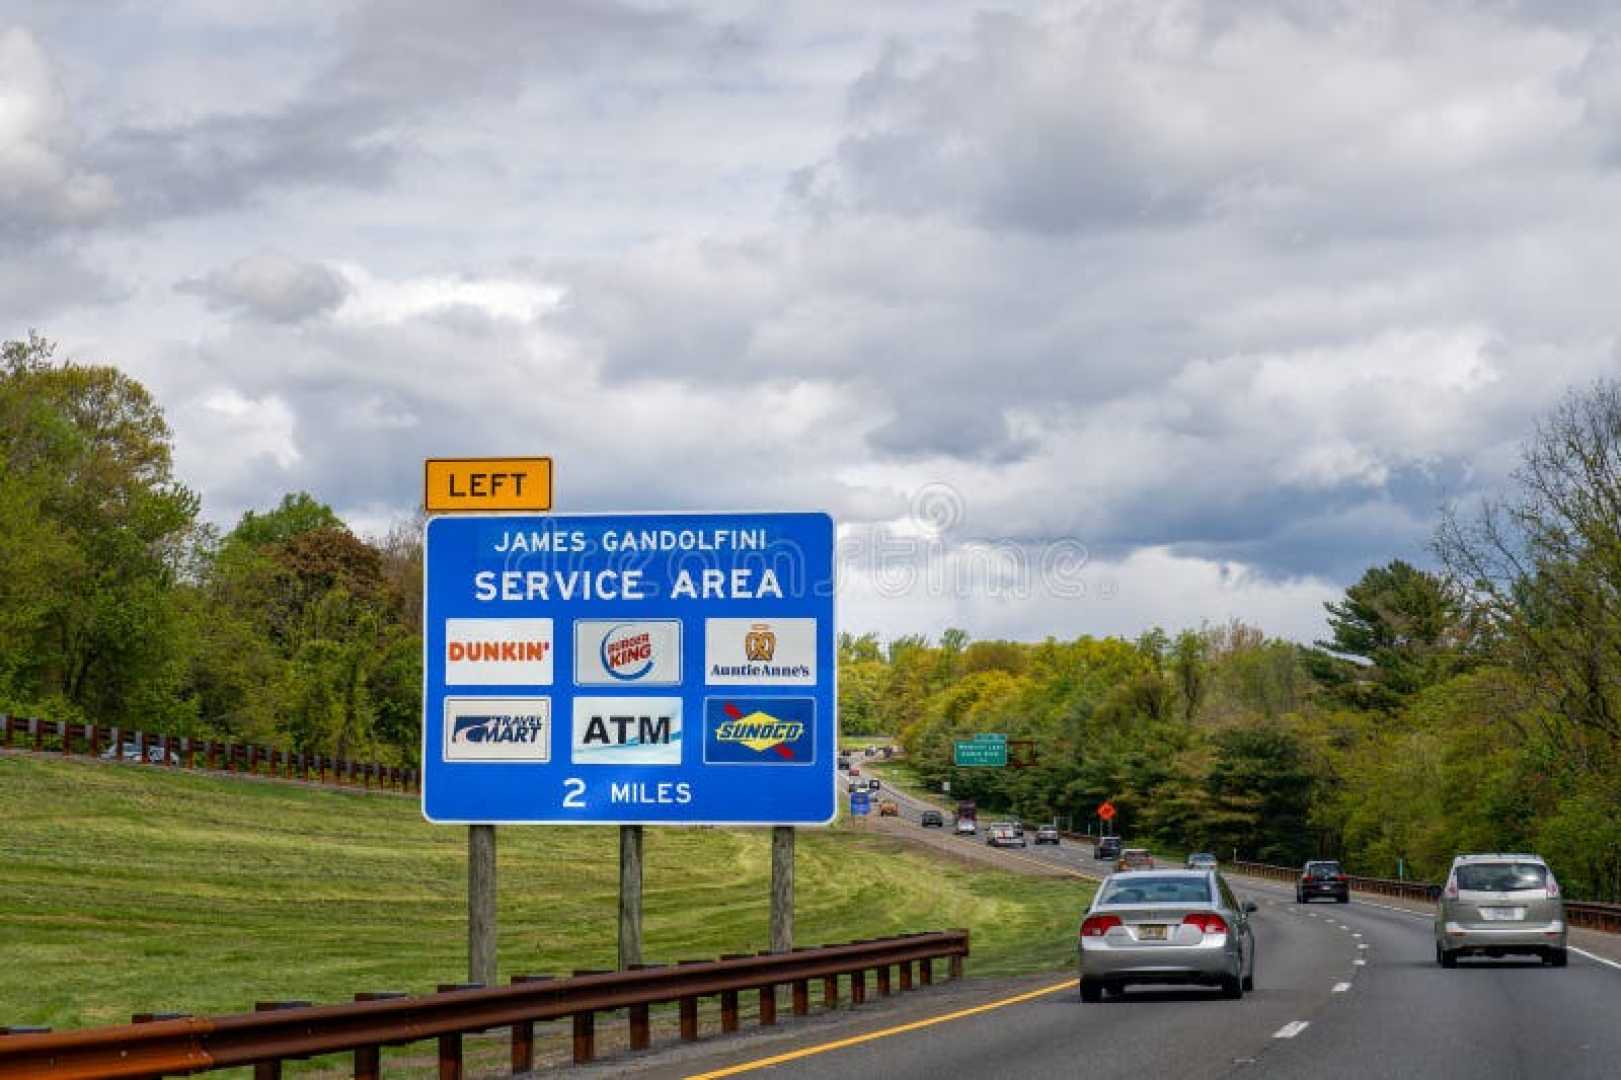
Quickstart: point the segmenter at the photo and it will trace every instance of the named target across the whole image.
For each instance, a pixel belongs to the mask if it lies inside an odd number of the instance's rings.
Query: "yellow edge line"
[[[689,1076],[685,1080],[713,1080],[780,1064],[960,1019],[1076,987],[1079,980],[1073,979],[1061,983],[981,1005],[922,1020],[751,1061],[709,1072]]]

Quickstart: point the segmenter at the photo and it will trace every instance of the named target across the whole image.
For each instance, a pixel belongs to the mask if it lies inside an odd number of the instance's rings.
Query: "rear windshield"
[[[1457,866],[1455,873],[1458,887],[1462,891],[1484,891],[1501,892],[1540,889],[1546,886],[1546,869],[1539,864],[1520,862],[1474,863]]]
[[[1338,863],[1330,862],[1317,862],[1308,864],[1308,873],[1315,877],[1330,877],[1339,874],[1341,870]]]
[[[1211,898],[1210,886],[1206,879],[1194,877],[1156,877],[1151,875],[1133,874],[1128,879],[1110,882],[1101,898],[1104,904],[1210,903]]]

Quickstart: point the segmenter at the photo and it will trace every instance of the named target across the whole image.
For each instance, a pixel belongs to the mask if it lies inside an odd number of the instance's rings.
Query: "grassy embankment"
[[[262,999],[346,1000],[355,990],[423,990],[465,977],[465,831],[423,822],[414,799],[17,755],[0,760],[0,1022],[70,1027],[125,1021],[135,1011],[237,1012]],[[1089,897],[1083,884],[958,867],[887,837],[837,829],[801,831],[798,849],[797,938],[810,944],[928,928],[969,927],[974,935],[970,974],[1004,974],[1062,967],[1071,959],[1074,918]],[[499,835],[501,975],[613,966],[615,949],[616,831],[610,828],[507,827]],[[766,947],[770,840],[763,830],[649,829],[646,841],[646,950],[649,960],[696,958]]]

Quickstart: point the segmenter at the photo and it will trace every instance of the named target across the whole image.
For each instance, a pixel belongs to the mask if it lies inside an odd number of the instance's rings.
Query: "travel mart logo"
[[[579,765],[680,765],[683,727],[682,699],[675,697],[582,697],[573,700],[572,763]]]
[[[817,681],[817,620],[813,618],[759,619],[712,618],[705,620],[705,678],[707,684],[725,686],[814,685]]]
[[[553,681],[554,644],[552,619],[446,619],[445,624],[445,684],[450,685],[549,686]]]
[[[741,697],[710,697],[705,702],[704,760],[706,764],[741,764],[806,765],[815,761],[815,702],[809,698]]]
[[[545,697],[521,698],[453,698],[445,698],[443,730],[443,761],[450,762],[549,762],[551,741],[551,700]]]
[[[634,621],[578,620],[574,623],[574,659],[576,684],[582,686],[677,686],[682,682],[681,623],[679,619]]]

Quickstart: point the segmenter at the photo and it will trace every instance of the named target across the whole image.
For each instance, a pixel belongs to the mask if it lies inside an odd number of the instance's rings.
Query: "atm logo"
[[[554,647],[552,619],[446,619],[445,624],[445,685],[522,686],[550,686],[553,679]]]
[[[580,697],[573,700],[572,761],[576,764],[679,765],[681,761],[683,703],[680,697]]]
[[[710,697],[705,701],[705,735],[704,760],[706,764],[809,765],[815,760],[814,700],[809,698],[780,698]]]
[[[447,762],[478,762],[503,761],[546,762],[550,760],[551,726],[551,703],[549,698],[446,698],[443,728],[443,759]]]

